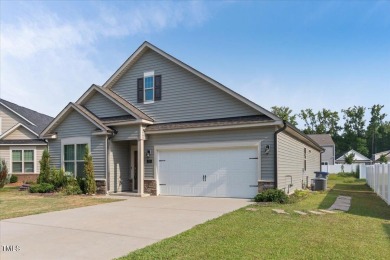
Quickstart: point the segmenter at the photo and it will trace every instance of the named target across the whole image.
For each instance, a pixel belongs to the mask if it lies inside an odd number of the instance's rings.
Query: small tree
[[[3,161],[0,161],[0,188],[3,188],[6,183],[8,172],[8,170],[5,160],[1,160]]]
[[[386,164],[388,161],[388,160],[385,154],[382,154],[379,159],[379,161],[382,165],[382,163]]]
[[[349,165],[353,163],[354,161],[355,154],[354,153],[350,153],[350,154],[345,156],[345,163],[349,164]]]
[[[40,173],[37,182],[40,183],[49,183],[50,181],[50,155],[47,149],[45,149],[42,155],[40,162]]]
[[[87,145],[85,149],[84,160],[84,173],[86,177],[86,181],[85,185],[86,185],[85,189],[87,194],[95,194],[96,192],[96,184],[94,174],[94,169],[93,160],[92,156],[89,151],[89,147]]]

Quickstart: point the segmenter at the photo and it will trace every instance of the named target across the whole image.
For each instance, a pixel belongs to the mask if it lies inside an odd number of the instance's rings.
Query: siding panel
[[[112,90],[160,123],[220,118],[251,115],[256,115],[260,114],[259,112],[191,73],[156,53],[149,50],[131,67],[113,87]],[[162,99],[151,104],[137,103],[137,78],[143,77],[143,72],[154,71],[155,75],[162,75]]]
[[[57,132],[57,139],[53,140],[49,140],[49,150],[51,157],[51,164],[58,168],[62,167],[61,162],[61,139],[65,138],[74,137],[91,137],[91,153],[93,157],[95,176],[95,178],[100,179],[106,179],[106,144],[105,146],[106,136],[94,136],[90,135],[96,130],[96,126],[94,125],[81,115],[77,112],[73,111],[65,119],[54,131]]]
[[[237,130],[214,131],[210,131],[187,133],[166,134],[154,135],[149,135],[147,140],[145,142],[145,151],[149,149],[153,152],[155,145],[178,144],[196,143],[219,142],[244,141],[253,140],[263,140],[261,149],[262,153],[261,158],[261,168],[262,180],[273,180],[274,168],[274,142],[273,135],[275,130],[272,126],[267,128],[252,128]],[[145,164],[145,178],[154,178],[154,162],[150,164]],[[263,153],[266,145],[270,145],[270,151],[268,155]]]
[[[115,141],[134,140],[138,140],[139,138],[139,134],[140,126],[136,125],[138,126],[113,126],[114,129],[117,130],[117,134],[114,136],[112,140]]]
[[[129,142],[110,142],[109,163],[110,172],[109,181],[109,191],[111,192],[130,191],[130,165],[129,146]]]
[[[37,136],[36,136],[25,128],[21,126],[20,126],[11,133],[4,138],[4,140],[15,140],[19,139],[20,140],[37,139]]]
[[[100,93],[96,92],[95,93],[95,94],[88,100],[84,106],[90,111],[98,117],[101,118],[107,117],[122,116],[128,115],[128,113],[117,105],[108,99]]]
[[[302,189],[302,181],[306,182],[306,176],[308,176],[309,184],[311,179],[315,177],[314,171],[320,171],[320,153],[312,148],[302,143],[284,132],[280,132],[278,136],[278,188],[284,190],[289,193],[291,193],[296,189]],[[306,148],[306,171],[304,171],[304,148]],[[291,182],[291,178],[287,176],[292,176],[292,187],[288,187]]]

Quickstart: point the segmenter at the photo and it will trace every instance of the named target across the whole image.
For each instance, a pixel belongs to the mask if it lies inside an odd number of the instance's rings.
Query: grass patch
[[[390,254],[390,207],[370,190],[366,184],[358,181],[344,183],[344,177],[339,176],[329,181],[328,186],[332,188],[329,192],[318,192],[310,194],[307,198],[292,204],[271,204],[266,207],[262,206],[250,206],[257,207],[258,211],[248,211],[244,208],[197,226],[192,229],[171,238],[166,239],[140,250],[135,251],[120,259],[263,259],[387,259]],[[345,213],[329,214],[318,216],[314,215],[302,216],[293,213],[293,210],[303,210],[326,209],[332,205],[338,195],[352,196],[352,204],[349,212]],[[283,209],[290,213],[289,215],[278,215],[272,212],[273,207]]]
[[[26,191],[18,191],[18,187],[7,187],[7,186],[0,190],[0,220],[48,212],[74,208],[94,205],[119,201],[118,199],[103,198],[88,196],[65,196],[65,195],[56,193],[52,194],[31,194]]]

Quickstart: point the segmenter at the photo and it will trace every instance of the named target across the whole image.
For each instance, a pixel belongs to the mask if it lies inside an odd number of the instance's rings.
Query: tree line
[[[294,113],[289,107],[283,106],[272,106],[272,112],[282,119],[297,127],[297,117],[303,120],[304,128],[299,129],[307,134],[330,134],[336,146],[336,156],[340,156],[344,153],[352,149],[370,158],[375,153],[390,150],[390,121],[385,120],[387,115],[383,111],[384,105],[376,104],[371,107],[367,108],[363,106],[354,106],[346,109],[342,109],[341,113],[324,108],[318,111],[314,111],[309,108],[300,110],[298,114]],[[368,111],[370,114],[370,121],[366,124],[365,116]],[[340,116],[342,116],[344,123],[340,123]]]

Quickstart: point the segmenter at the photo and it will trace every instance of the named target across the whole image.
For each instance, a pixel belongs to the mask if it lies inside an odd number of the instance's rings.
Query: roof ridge
[[[10,101],[0,98],[0,102],[5,101],[7,103],[9,103],[13,105],[18,107],[19,108],[25,109],[31,111],[29,112],[34,112],[34,113],[42,115],[47,117],[54,118],[50,116],[37,111],[26,107],[22,106]]]

